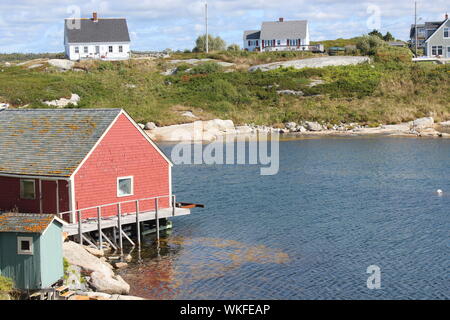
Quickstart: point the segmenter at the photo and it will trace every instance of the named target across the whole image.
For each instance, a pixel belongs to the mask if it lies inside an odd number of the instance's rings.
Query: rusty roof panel
[[[0,215],[0,232],[10,232],[33,233],[43,233],[56,216],[52,214],[37,214],[15,213],[5,213]]]
[[[8,109],[0,112],[0,173],[10,174],[69,177],[82,161],[121,111],[120,109]]]

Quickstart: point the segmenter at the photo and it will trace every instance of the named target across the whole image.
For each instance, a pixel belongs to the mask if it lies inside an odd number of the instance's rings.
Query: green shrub
[[[222,70],[221,66],[218,64],[214,62],[207,62],[195,66],[191,69],[190,73],[193,74],[209,74],[216,73]]]
[[[375,61],[384,63],[387,62],[393,62],[400,63],[411,62],[413,55],[410,49],[406,48],[388,46],[384,46],[377,49],[375,55]]]
[[[14,283],[12,279],[5,277],[0,275],[0,294],[6,294],[10,293],[13,289],[14,287]]]
[[[373,35],[371,36],[366,35],[366,36],[361,37],[358,41],[356,45],[358,50],[364,55],[375,55],[378,49],[386,45],[385,41],[378,37]]]

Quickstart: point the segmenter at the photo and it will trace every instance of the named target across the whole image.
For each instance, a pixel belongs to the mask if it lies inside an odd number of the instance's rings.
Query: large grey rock
[[[154,122],[147,122],[145,125],[144,129],[147,130],[151,130],[156,128],[156,126]]]
[[[416,130],[416,131],[425,129],[430,128],[432,128],[434,125],[434,121],[433,117],[426,117],[424,118],[420,118],[413,121],[411,130]]]
[[[69,70],[73,68],[75,64],[75,62],[65,59],[50,59],[49,61],[48,59],[48,64],[57,68],[65,70]]]
[[[444,127],[450,127],[450,121],[446,121],[444,122],[440,122],[439,124]]]
[[[295,131],[297,126],[298,125],[294,122],[289,122],[285,124],[286,129],[290,130],[291,131]]]
[[[313,68],[319,68],[329,66],[333,66],[354,65],[370,61],[370,57],[352,56],[334,56],[330,57],[326,57],[310,58],[298,60],[294,60],[282,62],[278,62],[253,66],[249,68],[250,73],[257,70],[266,71],[276,69],[282,67],[292,67],[296,69],[300,69],[308,67]]]
[[[310,131],[319,131],[323,130],[323,126],[320,124],[316,122],[312,122],[306,121],[305,124],[306,129]]]
[[[100,272],[92,272],[90,283],[97,291],[109,294],[127,294],[130,292],[130,288],[129,284],[124,281],[121,276],[117,275],[113,276],[112,277]]]
[[[64,285],[68,286],[69,289],[77,291],[78,290],[84,291],[88,289],[86,282],[83,279],[81,272],[81,267],[74,265],[70,265],[66,271],[64,282]]]
[[[278,90],[277,92],[278,94],[287,95],[302,96],[305,94],[301,91],[289,90]]]
[[[42,102],[45,104],[49,106],[55,106],[59,108],[63,108],[69,105],[73,105],[77,106],[79,101],[80,101],[80,96],[76,94],[71,94],[71,95],[70,99],[62,98],[58,100],[46,101]]]
[[[213,141],[219,136],[236,133],[236,129],[232,120],[228,120],[214,119],[215,120],[203,121],[197,121],[190,123],[155,128],[151,130],[146,131],[150,137],[158,141],[173,141],[171,142],[184,141],[196,142],[205,141]]]
[[[63,250],[64,256],[71,265],[79,266],[84,272],[89,273],[97,272],[102,273],[109,276],[114,276],[114,272],[111,270],[113,269],[111,265],[103,261],[91,254],[82,246],[72,241],[68,241],[63,243]]]

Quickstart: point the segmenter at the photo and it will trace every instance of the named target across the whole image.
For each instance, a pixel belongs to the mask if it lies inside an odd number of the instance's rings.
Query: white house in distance
[[[283,17],[277,21],[263,22],[260,30],[252,30],[244,31],[244,50],[251,51],[323,51],[323,47],[320,45],[310,45],[310,41],[308,21],[304,20],[299,20],[285,21]]]
[[[64,36],[65,53],[69,60],[97,59],[110,60],[121,60],[130,58],[130,38],[128,30],[127,22],[125,18],[98,18],[97,13],[93,12],[93,17],[89,19],[85,18],[75,18],[65,19]]]

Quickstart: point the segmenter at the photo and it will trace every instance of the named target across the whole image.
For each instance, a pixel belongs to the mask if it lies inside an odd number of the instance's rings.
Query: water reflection
[[[151,299],[176,299],[180,288],[184,290],[201,285],[205,287],[219,285],[213,282],[233,273],[243,265],[248,263],[259,264],[284,264],[290,261],[289,255],[278,249],[274,249],[261,245],[254,246],[232,240],[206,237],[188,238],[167,234],[160,238],[159,248],[154,238],[148,238],[143,245],[141,255],[142,263],[134,262],[122,275],[132,288],[131,294]]]

